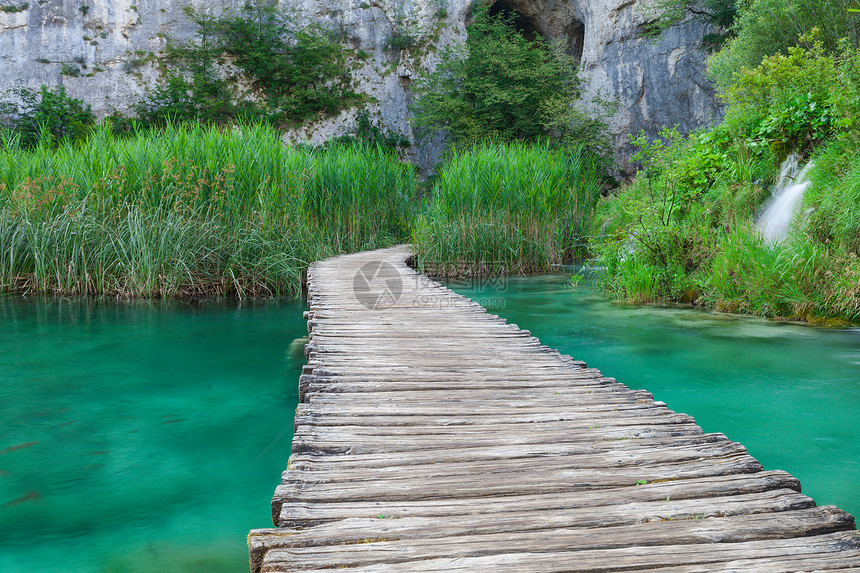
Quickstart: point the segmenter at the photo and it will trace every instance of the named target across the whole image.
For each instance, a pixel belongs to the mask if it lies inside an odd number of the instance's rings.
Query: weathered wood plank
[[[347,570],[355,572],[407,572],[411,573],[449,571],[459,572],[494,571],[508,572],[537,571],[557,572],[578,571],[601,572],[653,569],[678,565],[712,565],[734,560],[758,560],[763,564],[783,560],[810,566],[821,562],[828,553],[842,553],[852,560],[835,559],[839,567],[854,563],[860,556],[860,534],[855,531],[834,533],[816,536],[723,543],[645,546],[634,545],[622,548],[536,552],[515,552],[488,556],[426,559],[401,563],[379,563],[368,566],[351,567]],[[264,562],[263,571],[285,571],[281,564],[273,563],[271,568]],[[299,563],[292,562],[291,569],[306,569]],[[312,572],[320,569],[308,568]]]
[[[440,520],[431,532],[440,536],[421,536],[391,520],[377,519],[363,527],[355,521],[283,534],[270,534],[256,542],[269,548],[262,569],[281,568],[290,563],[300,563],[307,568],[321,567],[361,566],[379,563],[399,563],[429,559],[486,556],[512,553],[569,551],[572,547],[580,551],[638,546],[673,546],[693,544],[731,543],[825,534],[852,529],[854,522],[850,515],[832,506],[777,513],[745,514],[741,517],[702,517],[698,514],[675,519],[670,517],[642,524],[602,526],[595,529],[581,528],[477,534],[467,531],[453,536]]]
[[[702,499],[768,492],[774,490],[800,491],[799,481],[786,472],[777,471],[701,478],[694,480],[678,480],[645,484],[641,486],[626,486],[622,488],[607,488],[591,491],[587,495],[575,490],[542,494],[530,493],[520,495],[438,500],[419,500],[372,502],[359,502],[355,501],[314,503],[303,500],[283,504],[277,523],[284,527],[302,527],[354,517],[377,517],[382,510],[387,517],[424,517],[524,512],[539,507],[561,510],[585,508],[589,509],[607,505],[674,500]]]
[[[629,420],[620,420],[616,422],[603,421],[603,426],[591,428],[581,423],[571,428],[570,433],[555,431],[508,434],[504,438],[509,445],[526,445],[560,443],[576,443],[606,440],[617,440],[702,435],[702,430],[692,422],[681,423],[661,422],[636,423]],[[407,440],[370,441],[367,436],[360,440],[348,437],[342,439],[330,438],[324,440],[317,436],[303,433],[294,437],[292,449],[293,453],[359,454],[388,452],[393,453],[422,450],[437,450],[461,445],[465,437],[456,437],[417,435]],[[485,436],[478,434],[467,437],[471,446],[494,446],[501,442],[498,435]],[[600,420],[593,422],[596,426],[600,424]]]
[[[631,455],[625,452],[617,455],[590,455],[586,454],[548,458],[522,457],[490,460],[466,461],[461,460],[413,465],[392,465],[352,469],[333,464],[323,464],[303,463],[291,460],[289,470],[284,474],[286,482],[303,475],[305,481],[322,482],[349,482],[353,483],[398,477],[407,474],[425,479],[460,476],[478,477],[482,478],[500,472],[529,472],[539,463],[542,471],[559,472],[600,468],[613,468],[629,472],[639,468],[685,463],[722,463],[725,459],[747,453],[741,444],[729,443],[721,446],[706,449],[698,448],[674,448],[648,454]]]
[[[731,442],[721,434],[703,434],[695,436],[687,436],[658,439],[627,440],[571,443],[557,443],[524,445],[507,445],[478,447],[462,445],[455,448],[435,449],[429,451],[403,452],[394,457],[387,454],[352,454],[330,455],[294,454],[290,457],[289,468],[312,471],[330,466],[348,470],[399,467],[399,471],[410,472],[414,465],[464,463],[505,460],[526,460],[534,464],[541,464],[545,461],[572,456],[604,456],[608,459],[617,459],[621,465],[646,460],[653,461],[665,453],[671,456],[688,455],[693,458],[699,451],[703,457],[714,448],[733,447]],[[536,460],[530,458],[550,458]]]
[[[722,497],[659,500],[647,502],[629,502],[591,507],[557,509],[554,505],[546,506],[552,499],[544,497],[533,504],[514,511],[496,511],[484,513],[421,517],[398,517],[390,511],[386,512],[387,502],[380,503],[372,517],[354,517],[313,526],[306,530],[308,535],[294,539],[323,539],[326,532],[340,536],[338,541],[329,540],[324,543],[350,543],[369,538],[412,539],[522,532],[573,528],[590,529],[665,521],[690,520],[741,515],[770,514],[811,508],[815,505],[813,499],[791,490],[772,490],[765,492]],[[839,523],[853,524],[853,519],[848,513]],[[307,541],[306,545],[317,545],[317,541]]]
[[[758,461],[747,455],[737,455],[707,462],[676,463],[637,468],[588,468],[524,474],[515,470],[505,470],[478,476],[440,476],[429,481],[422,477],[406,476],[349,483],[315,481],[310,472],[296,473],[285,472],[282,482],[275,490],[274,499],[282,502],[298,499],[313,501],[339,501],[348,500],[363,501],[460,498],[493,495],[513,495],[536,492],[558,492],[628,486],[640,481],[649,482],[757,472],[762,469]]]

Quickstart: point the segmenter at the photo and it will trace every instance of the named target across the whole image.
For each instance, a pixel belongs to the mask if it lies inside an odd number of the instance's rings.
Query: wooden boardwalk
[[[850,515],[833,506],[820,507],[801,493],[799,481],[783,471],[765,471],[744,447],[720,434],[705,434],[688,415],[675,413],[648,393],[631,389],[546,346],[526,332],[407,268],[408,249],[402,247],[334,258],[314,264],[309,273],[309,363],[301,377],[292,453],[271,505],[276,529],[253,530],[248,537],[253,571],[466,572],[632,571],[658,569],[662,573],[860,571],[860,536]]]

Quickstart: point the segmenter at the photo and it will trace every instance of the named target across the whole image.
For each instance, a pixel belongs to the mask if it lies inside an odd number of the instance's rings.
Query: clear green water
[[[175,572],[247,571],[246,533],[252,528],[271,526],[269,502],[289,453],[301,363],[301,343],[291,341],[307,334],[300,303],[243,304],[117,303],[80,300],[25,300],[18,297],[0,297],[0,572],[104,571]]]
[[[270,526],[269,500],[288,457],[305,325],[299,303],[121,303],[0,297],[0,572],[41,571],[229,572],[247,571],[245,536],[249,529]],[[719,431],[745,444],[767,468],[784,468],[801,479],[805,491],[822,504],[835,504],[860,515],[860,330],[833,331],[678,309],[621,306],[608,303],[588,285],[568,288],[566,275],[515,278],[482,287],[452,284],[458,291],[471,296],[555,346],[635,388],[646,388],[674,409],[694,415],[706,431]]]
[[[805,493],[815,498],[819,505],[836,504],[860,518],[860,329],[829,330],[680,308],[635,307],[607,302],[589,283],[572,288],[568,284],[569,274],[506,279],[493,284],[450,283],[450,287],[485,304],[490,310],[527,329],[544,343],[584,361],[632,388],[645,388],[676,411],[693,415],[706,432],[721,432],[745,445],[766,469],[785,469],[800,479]]]

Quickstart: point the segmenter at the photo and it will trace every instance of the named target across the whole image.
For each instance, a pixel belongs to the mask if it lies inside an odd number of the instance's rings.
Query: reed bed
[[[596,204],[602,190],[600,159],[581,149],[552,148],[546,145],[486,143],[465,150],[454,152],[442,168],[432,187],[432,196],[425,211],[417,217],[413,234],[420,267],[438,276],[457,276],[479,274],[505,274],[547,271],[583,251],[585,230],[590,226]]]
[[[5,134],[0,145],[0,292],[36,292],[147,297],[211,295],[300,295],[304,270],[314,260],[340,253],[379,247],[407,240],[416,202],[414,170],[375,146],[332,147],[325,150],[299,149],[284,145],[275,129],[258,124],[219,129],[184,124],[122,137],[101,126],[87,140],[54,146],[47,142],[33,149],[23,149],[15,138]]]
[[[300,296],[306,266],[320,258],[413,240],[421,265],[439,276],[547,271],[578,252],[601,190],[599,162],[582,151],[527,144],[488,144],[453,153],[434,182],[430,199],[422,202],[417,195],[414,169],[376,146],[358,145],[314,149],[285,146],[276,130],[262,124],[223,128],[182,125],[120,137],[102,126],[84,141],[24,149],[14,137],[4,135],[0,149],[0,293],[22,292],[129,297],[250,296]]]

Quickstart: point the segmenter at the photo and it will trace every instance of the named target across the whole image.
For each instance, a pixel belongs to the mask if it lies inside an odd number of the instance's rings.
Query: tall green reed
[[[546,270],[577,254],[583,246],[583,233],[591,221],[596,203],[601,191],[601,167],[598,158],[580,149],[551,148],[547,145],[486,143],[469,149],[454,151],[436,178],[427,210],[416,221],[413,237],[421,264],[433,271],[444,275],[527,272]]]
[[[386,245],[406,239],[411,222],[415,184],[412,169],[376,147],[342,147],[325,150],[298,149],[283,145],[279,133],[266,125],[245,125],[222,129],[182,124],[159,131],[141,131],[120,139],[107,127],[99,128],[86,140],[56,146],[42,145],[26,151],[12,138],[5,139],[0,154],[0,292],[23,291],[153,297],[216,294],[255,295],[259,294],[300,295],[303,272],[311,261],[338,253]]]

